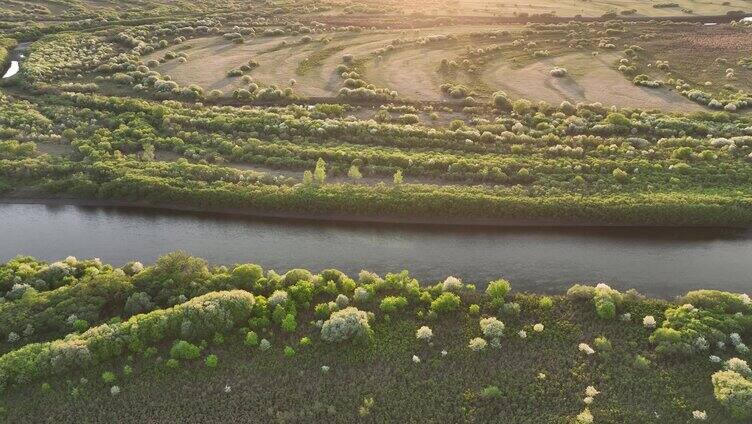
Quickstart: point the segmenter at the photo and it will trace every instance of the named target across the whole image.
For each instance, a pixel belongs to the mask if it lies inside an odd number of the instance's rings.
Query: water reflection
[[[133,259],[149,262],[170,251],[182,249],[215,263],[255,262],[281,272],[293,267],[304,267],[316,271],[333,267],[353,275],[363,268],[383,274],[408,268],[414,276],[428,282],[438,281],[450,274],[481,285],[492,279],[503,277],[510,279],[516,289],[543,292],[562,292],[574,282],[607,282],[619,288],[635,288],[648,294],[667,297],[695,288],[720,288],[737,291],[750,291],[752,271],[752,234],[747,230],[729,229],[632,228],[505,228],[375,224],[325,223],[302,220],[257,218],[184,212],[157,211],[146,209],[0,204],[0,261],[21,253],[52,260],[71,255],[82,257],[99,257],[108,263],[121,264]]]

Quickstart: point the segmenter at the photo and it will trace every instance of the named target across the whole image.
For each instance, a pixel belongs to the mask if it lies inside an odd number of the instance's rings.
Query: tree
[[[315,169],[313,173],[313,179],[316,184],[324,184],[326,177],[326,165],[325,161],[321,158],[319,158],[316,164]]]
[[[402,172],[403,171],[400,170],[396,171],[393,177],[393,181],[395,185],[401,185],[403,182],[403,177]]]
[[[359,180],[363,177],[357,165],[352,165],[349,169],[348,173],[348,177],[355,180]]]

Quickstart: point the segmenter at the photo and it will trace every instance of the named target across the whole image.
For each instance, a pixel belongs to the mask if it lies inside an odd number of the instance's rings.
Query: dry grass
[[[617,59],[616,55],[602,53],[595,57],[584,53],[574,53],[559,57],[543,59],[522,67],[515,67],[503,58],[487,64],[481,79],[488,87],[497,90],[502,90],[515,97],[546,101],[553,104],[557,104],[563,101],[578,102],[600,102],[607,106],[634,107],[681,111],[699,110],[698,106],[676,93],[665,89],[650,89],[636,86],[614,68],[614,63]],[[557,66],[568,69],[568,76],[561,78],[551,77],[550,70]]]

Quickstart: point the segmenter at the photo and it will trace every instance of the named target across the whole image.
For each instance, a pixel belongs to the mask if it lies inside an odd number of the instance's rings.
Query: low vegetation
[[[365,418],[376,421],[429,421],[582,422],[647,422],[659,415],[666,423],[686,423],[701,416],[713,423],[747,422],[752,417],[750,351],[745,342],[752,334],[752,302],[747,295],[708,290],[692,291],[674,301],[648,299],[633,291],[620,292],[604,284],[573,286],[565,295],[545,296],[515,292],[505,279],[478,286],[451,277],[435,284],[421,284],[404,271],[382,277],[364,270],[354,279],[332,268],[315,274],[299,268],[280,274],[253,264],[214,266],[178,251],[163,257],[150,267],[134,261],[121,267],[70,257],[52,264],[20,256],[0,266],[0,333],[5,340],[0,361],[0,387],[3,391],[2,415],[9,422],[34,422],[50,419],[61,422],[101,421],[140,422],[146,410],[150,420],[234,420],[253,415],[269,420],[320,420],[350,422]]]

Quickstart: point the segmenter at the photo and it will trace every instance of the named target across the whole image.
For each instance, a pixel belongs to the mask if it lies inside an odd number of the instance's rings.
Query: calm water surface
[[[218,264],[253,262],[281,272],[293,267],[302,267],[317,271],[327,268],[336,268],[353,275],[363,268],[382,274],[407,269],[421,281],[435,282],[451,274],[481,286],[491,279],[502,277],[509,279],[515,289],[551,293],[562,292],[574,282],[606,282],[621,289],[634,288],[654,296],[671,297],[696,288],[716,288],[741,292],[752,292],[752,233],[744,230],[676,229],[553,229],[515,228],[509,229],[330,223],[252,218],[209,214],[167,212],[142,209],[0,204],[0,262],[20,254],[31,255],[46,260],[56,260],[67,256],[96,257],[117,265],[136,259],[148,264],[165,253],[180,249]]]

